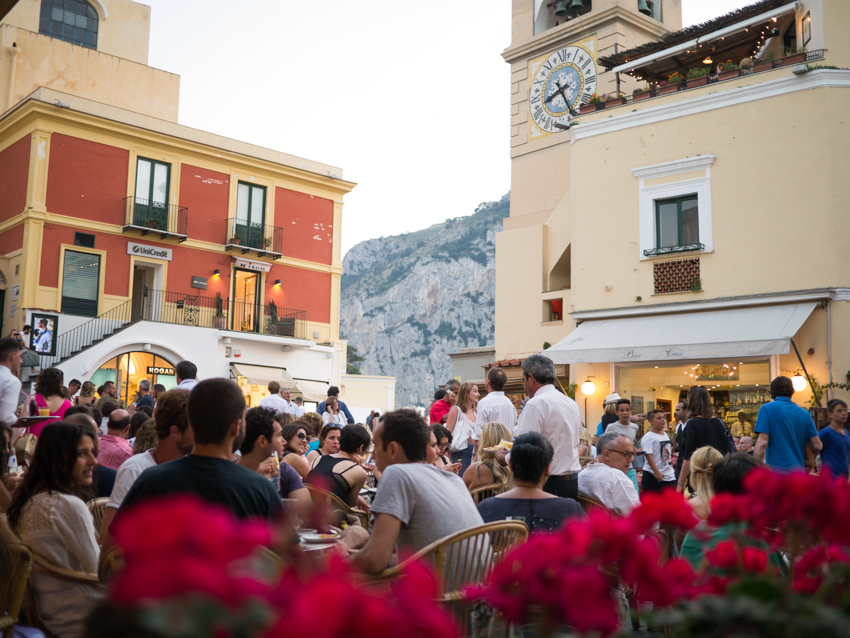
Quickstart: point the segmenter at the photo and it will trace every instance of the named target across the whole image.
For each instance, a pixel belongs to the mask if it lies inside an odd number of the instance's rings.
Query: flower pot
[[[736,69],[728,71],[722,72],[718,76],[719,81],[723,81],[733,79],[740,75],[740,69]]]
[[[236,245],[240,244],[241,240],[239,237],[231,237],[228,241],[229,244],[236,244]]]
[[[705,85],[709,82],[709,75],[699,77],[693,78],[687,80],[687,88],[693,88]]]
[[[676,92],[680,90],[680,83],[673,84],[669,84],[665,86],[658,87],[658,95],[664,95]]]
[[[621,105],[626,103],[626,97],[620,97],[605,101],[605,108],[607,108]]]
[[[635,102],[647,99],[652,97],[651,91],[647,90],[637,93],[633,94],[632,101]]]
[[[771,59],[771,61],[758,62],[753,65],[753,69],[754,73],[758,73],[764,71],[770,70],[770,69],[774,68],[774,63]]]
[[[779,61],[781,66],[789,66],[799,64],[805,62],[807,58],[807,54],[804,52],[800,53],[789,55],[783,58]]]
[[[584,114],[594,112],[600,110],[604,108],[604,104],[600,103],[593,103],[595,104],[588,103],[580,106],[579,111],[580,114]]]
[[[212,317],[212,327],[218,329],[226,329],[227,318],[223,316],[221,317]]]

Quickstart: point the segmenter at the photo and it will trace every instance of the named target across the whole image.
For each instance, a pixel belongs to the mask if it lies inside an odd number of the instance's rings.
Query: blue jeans
[[[462,464],[458,475],[462,478],[467,468],[471,465],[473,457],[473,445],[469,445],[466,449],[459,451],[453,451],[449,454],[453,463],[460,461]]]

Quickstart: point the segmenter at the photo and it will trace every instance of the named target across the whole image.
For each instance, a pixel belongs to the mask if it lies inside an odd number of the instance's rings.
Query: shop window
[[[97,316],[99,292],[100,268],[100,256],[92,254],[66,250],[64,258],[61,311],[68,314],[94,317]]]
[[[126,405],[132,404],[135,393],[138,389],[139,382],[143,379],[149,379],[152,385],[159,384],[164,386],[168,390],[175,388],[177,383],[173,364],[161,356],[142,351],[135,351],[116,356],[105,363],[96,371],[91,380],[97,387],[108,381],[114,382],[118,389],[118,398]]]
[[[99,23],[98,14],[90,4],[81,0],[41,0],[41,6],[39,28],[40,33],[77,45],[92,49],[97,49],[97,43]]]

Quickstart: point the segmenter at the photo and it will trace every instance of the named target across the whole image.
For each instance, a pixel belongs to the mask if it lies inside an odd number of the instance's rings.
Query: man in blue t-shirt
[[[838,399],[831,399],[827,407],[831,423],[818,432],[823,445],[821,453],[821,472],[829,472],[832,476],[847,479],[850,472],[850,438],[845,427],[848,419],[847,403],[842,400]]]
[[[769,391],[773,401],[761,407],[758,413],[756,425],[754,430],[758,437],[754,455],[758,459],[763,460],[774,469],[784,471],[805,470],[805,445],[810,443],[816,455],[822,448],[822,444],[813,421],[808,411],[794,404],[791,400],[794,391],[791,379],[780,375],[771,382]]]

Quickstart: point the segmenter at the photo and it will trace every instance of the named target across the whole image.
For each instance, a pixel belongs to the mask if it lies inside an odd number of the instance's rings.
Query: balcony
[[[279,307],[272,302],[265,306],[240,300],[165,291],[146,289],[141,298],[133,300],[132,321],[142,320],[181,325],[205,327],[264,335],[303,339],[307,339],[306,310]]]
[[[235,218],[227,219],[225,250],[241,250],[242,254],[253,252],[259,257],[270,256],[274,259],[279,259],[282,255],[284,229],[272,226],[259,224]]]
[[[143,235],[154,234],[159,235],[161,239],[176,238],[181,242],[186,241],[187,237],[188,217],[188,208],[175,205],[164,204],[136,197],[126,197],[125,202],[125,216],[123,232],[136,231]]]

